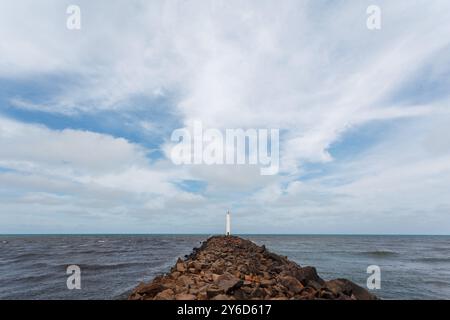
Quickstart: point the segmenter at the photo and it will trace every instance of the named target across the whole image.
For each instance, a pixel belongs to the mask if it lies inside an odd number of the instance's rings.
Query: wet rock
[[[365,289],[346,279],[334,279],[336,280],[327,281],[325,284],[326,288],[327,288],[335,295],[343,294],[352,297],[352,296],[357,300],[375,300],[378,298],[372,294]]]
[[[146,294],[151,295],[155,295],[159,292],[165,289],[164,288],[160,283],[155,283],[143,284],[142,282],[142,284],[138,286],[136,290],[141,294],[146,295]]]

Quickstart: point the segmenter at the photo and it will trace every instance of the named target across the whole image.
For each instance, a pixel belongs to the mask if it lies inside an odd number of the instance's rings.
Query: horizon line
[[[235,233],[230,235],[243,236],[450,236],[450,234],[436,233],[437,234],[414,233],[354,233]],[[182,235],[199,236],[207,236],[226,235],[222,233],[0,233],[0,236],[25,236],[32,235],[36,236],[43,235],[41,236],[49,235],[58,236],[83,235],[87,236],[92,235],[102,235],[106,236],[111,235],[166,235],[168,236],[173,235],[177,235],[184,236]]]

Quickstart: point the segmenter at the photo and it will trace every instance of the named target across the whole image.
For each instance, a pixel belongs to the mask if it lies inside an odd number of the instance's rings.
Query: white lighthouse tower
[[[231,218],[230,213],[231,212],[227,211],[226,218],[226,236],[232,235],[231,234]]]

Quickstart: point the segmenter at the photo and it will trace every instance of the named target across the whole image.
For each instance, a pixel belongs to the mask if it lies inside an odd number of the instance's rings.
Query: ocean
[[[0,299],[125,299],[133,288],[142,281],[149,281],[157,275],[168,271],[178,258],[190,253],[193,247],[198,247],[209,235],[0,235]],[[347,278],[364,287],[368,277],[367,266],[378,265],[381,271],[381,289],[371,291],[383,299],[450,299],[450,236],[330,235],[240,235],[260,245],[264,244],[269,250],[285,256],[303,266],[316,266],[319,275],[324,279]],[[81,270],[81,290],[68,290],[66,283],[67,279],[66,268],[70,265],[78,265]]]

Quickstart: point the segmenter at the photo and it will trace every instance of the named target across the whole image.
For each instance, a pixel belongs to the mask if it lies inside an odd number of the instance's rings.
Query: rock
[[[301,292],[304,287],[300,281],[295,278],[291,276],[282,276],[279,280],[280,283],[290,291],[294,293],[295,294]]]
[[[326,290],[325,290],[321,290],[319,294],[319,297],[323,299],[333,299],[337,297],[331,292]]]
[[[207,300],[208,298],[207,293],[205,292],[199,292],[197,295],[197,300]]]
[[[240,290],[242,290],[245,294],[250,295],[251,295],[252,291],[253,293],[253,288],[248,286],[244,286],[246,287],[241,287]]]
[[[268,252],[266,252],[266,257],[275,261],[281,263],[285,262],[285,259],[281,256],[278,255],[274,253]]]
[[[224,293],[224,290],[222,289],[210,287],[206,290],[206,294],[208,298],[212,298],[217,295]]]
[[[309,287],[305,287],[300,293],[299,295],[299,299],[304,300],[311,300],[315,298],[316,294],[316,290],[313,288]]]
[[[244,280],[248,282],[252,282],[253,281],[253,277],[250,275],[245,275],[244,278]]]
[[[257,287],[251,292],[250,296],[253,298],[263,298],[265,296],[265,292],[262,288],[258,287]]]
[[[164,289],[162,285],[159,283],[151,283],[147,284],[141,284],[134,290],[140,294],[143,294],[154,295],[163,290]]]
[[[316,290],[320,290],[322,288],[322,284],[321,284],[314,280],[309,280],[308,282],[307,280],[307,285],[310,287],[314,288]]]
[[[190,289],[189,289],[188,293],[196,296],[200,291],[200,290],[196,288],[192,288]]]
[[[155,296],[155,300],[173,300],[174,298],[174,293],[172,289],[167,289],[160,292]]]
[[[351,297],[352,295],[358,300],[375,300],[378,298],[372,294],[365,289],[346,279],[334,279],[336,280],[326,281],[325,286],[335,295],[341,295],[343,294]]]
[[[176,270],[181,273],[185,272],[186,268],[183,261],[179,258],[176,264]]]
[[[243,282],[242,280],[228,273],[219,276],[216,281],[215,280],[217,286],[226,293],[228,293],[232,290],[238,288],[242,286]]]
[[[262,279],[260,283],[261,287],[263,287],[267,288],[272,286],[274,282],[273,280],[267,279]]]
[[[176,287],[176,283],[173,281],[167,280],[169,281],[164,282],[162,285],[162,290],[167,289],[174,289]]]
[[[236,300],[247,300],[247,294],[243,291],[239,289],[234,291],[234,296]]]
[[[319,277],[317,273],[316,268],[308,266],[307,267],[303,267],[301,268],[295,269],[293,273],[295,277],[298,280],[304,285],[307,285],[309,281],[313,280],[320,284],[324,284],[324,280]]]
[[[182,275],[178,277],[177,282],[179,285],[183,286],[188,287],[194,283],[193,279],[190,276],[186,275]]]
[[[197,261],[193,261],[193,268],[197,270],[198,271],[202,270],[202,264]]]
[[[129,300],[142,300],[143,298],[143,296],[141,294],[137,293],[132,293],[129,298]]]
[[[182,294],[178,294],[175,296],[175,300],[196,300],[196,296],[192,294],[188,294],[184,293]]]

